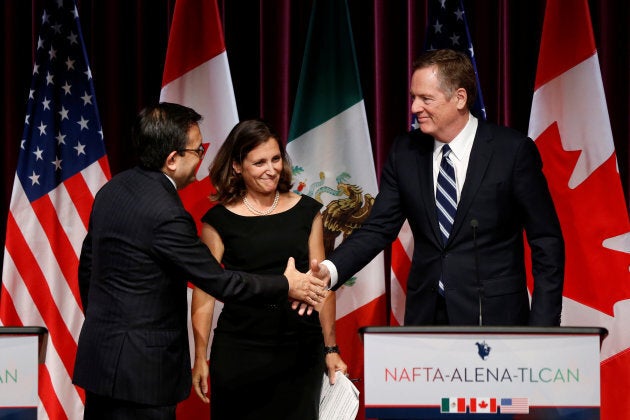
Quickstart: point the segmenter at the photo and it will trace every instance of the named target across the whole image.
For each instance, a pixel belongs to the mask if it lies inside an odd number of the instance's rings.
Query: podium
[[[45,327],[0,327],[0,419],[14,419],[18,420],[37,419],[38,393],[38,363],[44,363],[48,333]]]
[[[600,419],[600,344],[607,333],[606,329],[594,327],[489,327],[429,326],[423,327],[365,327],[360,329],[364,343],[364,388],[366,419],[531,419]]]

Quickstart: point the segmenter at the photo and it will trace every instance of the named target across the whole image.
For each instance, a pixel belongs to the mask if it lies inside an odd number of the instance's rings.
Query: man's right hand
[[[315,310],[320,312],[324,304],[327,295],[332,292],[328,289],[331,277],[328,268],[323,264],[319,263],[315,258],[310,261],[310,270],[306,273],[316,277],[325,282],[326,296],[316,305],[311,305],[295,300],[292,303],[292,309],[298,311],[299,315],[306,313],[309,315]]]
[[[327,283],[311,275],[302,273],[295,268],[295,262],[293,258],[289,258],[284,274],[289,283],[289,290],[288,294],[290,299],[298,300],[304,302],[310,306],[314,306],[318,303],[323,301],[327,295],[327,291],[326,289]]]
[[[330,284],[331,279],[331,275],[329,270],[327,266],[318,261],[314,259],[310,263],[310,269],[308,273],[318,278],[326,283],[326,287],[328,288]]]

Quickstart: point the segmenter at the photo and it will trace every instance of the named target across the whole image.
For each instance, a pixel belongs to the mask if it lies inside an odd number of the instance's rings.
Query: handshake
[[[293,258],[289,258],[284,274],[288,281],[289,285],[289,289],[288,293],[289,299],[293,302],[292,307],[299,310],[300,315],[306,313],[311,314],[313,309],[319,310],[330,293],[329,287],[330,281],[330,273],[326,266],[320,263],[315,259],[311,260],[310,265],[310,270],[306,273],[302,273],[295,268],[295,263]]]

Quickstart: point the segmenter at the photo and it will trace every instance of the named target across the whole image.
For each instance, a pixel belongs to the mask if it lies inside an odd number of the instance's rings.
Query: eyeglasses
[[[188,152],[192,152],[196,153],[199,159],[202,159],[206,152],[202,144],[198,148],[194,149],[180,149],[178,152],[181,154],[188,151]]]

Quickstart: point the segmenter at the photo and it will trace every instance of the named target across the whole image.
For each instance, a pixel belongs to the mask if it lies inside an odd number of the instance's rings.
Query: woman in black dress
[[[320,392],[324,371],[333,379],[337,369],[346,374],[347,367],[336,350],[335,333],[335,296],[331,293],[320,310],[301,315],[287,302],[283,305],[225,303],[219,316],[212,343],[210,363],[211,420],[279,419],[314,420],[318,418]],[[210,178],[217,192],[212,197],[217,204],[203,216],[202,239],[226,269],[260,273],[282,273],[289,258],[294,258],[297,270],[308,271],[310,259],[324,260],[324,252],[321,204],[310,197],[291,192],[291,167],[279,137],[261,120],[247,120],[237,124],[221,147],[210,169]],[[193,293],[192,318],[195,343],[195,361],[193,371],[193,384],[197,393],[207,402],[205,386],[208,374],[206,358],[215,300],[196,288]]]

